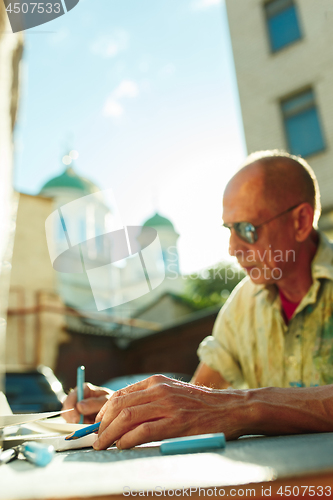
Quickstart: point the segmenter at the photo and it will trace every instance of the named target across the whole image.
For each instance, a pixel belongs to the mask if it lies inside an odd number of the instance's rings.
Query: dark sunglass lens
[[[238,232],[241,238],[249,243],[253,244],[256,240],[257,239],[256,230],[254,226],[250,223],[246,222],[243,222],[238,224],[237,232]]]

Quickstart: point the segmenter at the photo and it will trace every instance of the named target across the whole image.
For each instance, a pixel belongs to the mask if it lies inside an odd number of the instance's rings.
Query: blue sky
[[[44,182],[63,171],[62,157],[72,149],[79,151],[79,157],[73,165],[79,173],[95,182],[102,189],[113,189],[125,224],[140,224],[157,210],[171,219],[180,235],[179,244],[181,271],[188,273],[213,264],[227,256],[227,235],[221,227],[221,200],[224,186],[246,154],[225,7],[221,0],[80,0],[79,4],[67,14],[49,23],[25,32],[25,51],[22,72],[22,87],[21,104],[16,134],[15,188],[26,193],[37,194]]]

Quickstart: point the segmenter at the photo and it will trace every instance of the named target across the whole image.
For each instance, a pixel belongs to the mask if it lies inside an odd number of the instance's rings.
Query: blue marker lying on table
[[[211,451],[225,448],[226,444],[224,433],[215,433],[213,434],[206,434],[189,436],[172,439],[165,440],[161,442],[160,448],[161,454],[166,455],[181,454],[203,452]]]

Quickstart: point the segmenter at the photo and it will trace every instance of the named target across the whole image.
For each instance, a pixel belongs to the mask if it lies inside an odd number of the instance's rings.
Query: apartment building
[[[280,148],[304,157],[314,169],[319,183],[323,208],[320,226],[329,236],[333,238],[333,3],[329,0],[226,0],[226,4],[244,127],[247,148],[249,153],[258,150]]]

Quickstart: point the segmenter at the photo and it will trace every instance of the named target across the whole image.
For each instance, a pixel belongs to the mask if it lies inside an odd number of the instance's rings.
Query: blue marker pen
[[[200,452],[204,452],[221,449],[225,448],[226,444],[225,437],[223,433],[216,433],[214,434],[208,434],[196,435],[166,440],[162,441],[160,448],[160,452],[164,455],[178,454],[182,454]]]
[[[80,365],[77,369],[77,402],[81,402],[84,398],[84,391],[85,371],[85,367]],[[81,414],[79,423],[83,425],[84,416],[82,415]]]

